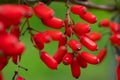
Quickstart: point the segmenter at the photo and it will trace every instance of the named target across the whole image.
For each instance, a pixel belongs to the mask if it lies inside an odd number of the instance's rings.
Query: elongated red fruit
[[[44,47],[43,38],[40,38],[39,35],[41,34],[36,34],[34,37],[34,39],[35,47],[39,49],[40,50],[42,50]]]
[[[115,22],[113,22],[112,24],[111,22],[110,28],[113,33],[119,33],[120,31],[119,24]]]
[[[97,56],[99,60],[99,62],[102,62],[105,57],[107,53],[107,49],[106,48],[102,48],[101,50],[100,48],[99,54],[98,52]]]
[[[57,61],[46,52],[42,51],[41,53],[40,51],[40,57],[42,61],[43,61],[46,66],[53,70],[56,69],[57,69],[58,64]]]
[[[24,17],[29,18],[31,18],[33,14],[32,8],[28,7],[30,6],[25,5],[21,5],[21,6],[24,10],[25,11],[24,16]]]
[[[68,65],[72,63],[73,56],[72,53],[67,52],[63,58],[62,62],[64,63],[62,64]]]
[[[83,6],[79,5],[74,5],[71,7],[71,11],[72,13],[80,15],[81,14],[85,14],[87,10],[87,8]]]
[[[19,26],[13,26],[11,29],[10,34],[14,35],[18,40],[20,36],[20,30]]]
[[[78,51],[81,50],[82,46],[83,45],[79,44],[81,43],[76,40],[73,39],[69,40],[68,44],[70,48],[74,51]]]
[[[77,61],[76,57],[74,57],[71,64],[70,64],[72,75],[73,77],[78,78],[79,78],[80,74],[81,74],[80,67]]]
[[[87,62],[84,58],[83,59],[79,53],[77,56],[77,60],[80,66],[80,67],[85,68],[87,67]]]
[[[118,44],[120,40],[120,34],[113,34],[110,38],[111,43],[116,44],[114,43]]]
[[[14,64],[18,64],[18,62],[19,56],[12,56],[12,61]],[[19,61],[20,61],[20,60],[19,59]]]
[[[78,34],[79,35],[90,32],[91,27],[87,24],[81,23],[76,23],[74,27],[73,28],[74,32]]]
[[[84,58],[88,63],[93,64],[98,64],[99,63],[99,59],[95,56],[94,55],[87,52],[81,52],[80,54],[82,58]]]
[[[4,69],[4,68],[8,63],[8,58],[6,57],[0,57],[0,71]]]
[[[38,39],[36,40],[41,41],[44,43],[48,43],[52,40],[50,36],[45,34],[43,33],[45,32],[39,32],[34,35],[34,39]]]
[[[60,46],[56,52],[53,57],[58,63],[59,65],[62,60],[64,56],[67,52],[67,48],[65,46],[61,46],[61,48]]]
[[[86,21],[92,24],[96,23],[97,19],[95,15],[89,12],[85,12],[87,13],[81,15],[80,13],[80,16],[81,18]]]
[[[104,19],[99,22],[99,26],[104,27],[109,27],[111,22],[109,19]]]
[[[97,41],[101,39],[102,37],[102,35],[98,32],[91,32],[87,34],[87,37],[94,41]]]
[[[0,72],[0,80],[4,80],[3,77],[3,75],[1,71]]]
[[[40,3],[34,6],[34,11],[36,15],[40,18],[48,19],[53,17],[54,13],[54,12],[51,8],[47,7],[44,3],[40,2]]]
[[[62,32],[55,30],[47,30],[45,31],[44,32],[44,33],[52,38],[52,40],[58,41],[61,40],[62,36],[63,36]]]
[[[20,76],[17,76],[16,80],[24,80],[26,79]]]
[[[94,51],[98,49],[98,47],[96,43],[87,37],[85,36],[81,36],[80,38],[80,42],[88,49],[92,51]]]
[[[6,25],[4,26],[8,27],[13,24],[18,24],[23,16],[24,15],[24,11],[22,7],[18,5],[13,5],[7,4],[5,5],[6,4],[0,6],[0,21],[1,21]]]
[[[117,80],[120,80],[120,63],[118,66],[117,64],[116,70],[116,74]]]
[[[62,20],[62,19],[55,17],[48,19],[42,19],[42,23],[48,27],[52,28],[59,29],[63,27],[64,23]]]
[[[64,35],[63,34],[59,41],[58,47],[63,46],[65,46],[67,43],[67,37]]]

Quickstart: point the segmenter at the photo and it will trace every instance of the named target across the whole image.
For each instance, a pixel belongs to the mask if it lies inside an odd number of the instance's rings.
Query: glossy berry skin
[[[19,42],[17,38],[13,35],[9,34],[4,34],[6,35],[1,35],[0,38],[0,45],[1,43],[0,48],[2,50],[5,55],[10,56],[17,55],[21,55],[25,49],[25,47],[23,43]]]
[[[87,8],[83,6],[79,5],[73,5],[70,10],[71,10],[72,13],[79,15],[85,14],[87,10]]]
[[[72,53],[67,52],[63,58],[63,59],[62,61],[64,65],[68,65],[72,63],[73,56]]]
[[[77,57],[77,62],[79,63],[80,67],[85,68],[87,68],[87,62],[84,58],[83,59],[79,53],[76,57]]]
[[[5,27],[3,22],[0,22],[0,35],[5,34],[6,34],[6,32]]]
[[[34,35],[34,39],[38,39],[36,40],[43,42],[44,43],[48,43],[52,40],[50,36],[45,34],[43,33],[45,32],[39,32]]]
[[[16,80],[24,80],[26,79],[20,76],[17,76]]]
[[[59,65],[62,60],[64,56],[67,52],[67,48],[64,46],[60,46],[62,47],[59,47],[57,51],[55,53],[53,57],[58,63]]]
[[[20,7],[22,6],[14,5],[7,4],[5,5],[1,5],[0,8],[0,21],[2,21],[5,25],[6,28],[13,24],[19,24],[24,14],[24,12],[23,8]]]
[[[1,72],[8,63],[8,57],[0,57],[0,70]]]
[[[35,35],[33,41],[34,39],[34,43],[35,47],[39,49],[40,50],[42,50],[44,48],[43,37],[42,40],[39,36],[39,34],[37,34]]]
[[[96,43],[87,37],[85,36],[81,36],[80,38],[80,42],[88,49],[92,51],[94,51],[98,49],[98,47]]]
[[[26,18],[31,18],[33,14],[32,8],[29,7],[25,5],[21,5],[21,6],[24,10],[25,11],[24,16]]]
[[[61,39],[59,41],[58,47],[62,46],[66,46],[67,42],[67,37],[64,35],[62,35]]]
[[[18,40],[20,36],[20,30],[19,26],[13,26],[11,29],[10,34],[14,35]]]
[[[82,46],[83,45],[79,44],[81,43],[76,40],[73,39],[69,40],[68,44],[70,48],[74,51],[78,51],[81,50]]]
[[[99,61],[98,57],[94,56],[94,55],[87,52],[81,52],[80,54],[82,58],[84,58],[88,63],[93,64],[98,64],[99,62]]]
[[[79,35],[90,32],[91,27],[87,24],[81,23],[76,23],[73,28],[74,32]]]
[[[51,39],[57,41],[61,40],[63,35],[62,32],[55,30],[48,30],[44,31],[45,34],[51,37]]]
[[[102,37],[102,35],[98,32],[91,32],[87,34],[87,37],[93,41],[97,41],[101,39]]]
[[[78,77],[79,79],[80,73],[81,75],[80,67],[77,61],[76,57],[74,57],[71,64],[70,65],[71,70],[72,74],[73,77],[77,79]]]
[[[110,29],[113,33],[120,33],[120,31],[119,24],[115,22],[113,22],[112,24],[111,22]]]
[[[97,19],[95,15],[89,12],[84,13],[86,14],[79,15],[81,18],[89,23],[93,24],[96,23]]]
[[[104,19],[100,21],[99,24],[100,27],[109,27],[111,22],[109,19]]]
[[[53,70],[57,69],[58,64],[57,61],[46,52],[42,51],[41,53],[40,51],[40,58],[44,63],[46,66]]]
[[[102,62],[105,57],[107,53],[107,49],[106,48],[102,48],[101,50],[100,48],[99,54],[98,52],[97,56],[99,60],[99,62]]]
[[[12,61],[14,64],[18,64],[18,62],[19,56],[12,56]]]
[[[42,19],[42,23],[48,27],[52,28],[59,29],[63,27],[64,23],[62,20],[62,19],[55,17],[48,19]]]
[[[116,74],[117,80],[120,80],[120,65],[117,65],[116,70]]]
[[[34,6],[34,11],[36,15],[40,18],[45,19],[49,19],[53,17],[54,13],[54,12],[51,8],[47,7],[44,3],[40,2],[40,3]]]
[[[1,71],[0,72],[0,80],[4,80],[3,77],[3,75]]]
[[[120,34],[113,34],[110,38],[111,43],[119,45],[120,38]]]

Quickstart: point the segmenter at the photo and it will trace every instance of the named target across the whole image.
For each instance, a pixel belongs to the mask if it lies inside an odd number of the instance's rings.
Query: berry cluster
[[[82,51],[84,52],[79,51],[82,49],[82,45],[83,45],[88,49],[92,51],[96,51],[98,48],[97,44],[94,42],[100,40],[102,36],[101,35],[100,33],[96,32],[90,32],[91,27],[89,26],[91,25],[82,22],[74,23],[73,22],[69,16],[70,16],[69,10],[74,14],[81,16],[79,17],[81,18],[89,23],[94,24],[96,21],[96,16],[89,12],[88,12],[86,7],[79,5],[74,5],[69,9],[68,9],[66,13],[66,17],[64,21],[60,20],[62,19],[57,18],[54,16],[54,12],[53,10],[42,3],[40,3],[34,7],[34,11],[36,15],[40,18],[43,24],[51,28],[57,29],[61,29],[63,27],[65,28],[65,32],[64,34],[61,32],[57,30],[48,30],[41,32],[36,33],[32,38],[32,41],[37,49],[40,51],[40,58],[51,70],[57,69],[59,63],[60,64],[62,62],[66,65],[70,65],[72,74],[74,78],[79,78],[80,74],[80,67],[85,68],[87,67],[87,63],[93,64],[97,64],[102,61],[106,54],[106,48],[101,49],[97,56],[95,56],[92,54],[88,52]],[[52,41],[58,41],[58,48],[54,55],[52,56],[47,52],[43,50],[44,48],[44,44],[51,42]],[[77,36],[78,40],[72,38],[73,35]],[[73,52],[69,52],[67,48],[70,47],[72,51]],[[67,39],[70,38],[69,40]]]
[[[90,53],[85,51],[81,51],[82,47],[84,46],[88,49],[92,51],[94,51],[98,50],[98,45],[97,47],[96,41],[100,40],[102,36],[101,35],[100,33],[96,32],[90,32],[91,28],[90,25],[82,22],[74,23],[70,17],[70,11],[74,14],[79,15],[81,19],[82,19],[89,23],[94,24],[96,21],[96,16],[89,12],[88,12],[86,7],[79,5],[74,5],[70,7],[69,8],[69,4],[67,4],[67,8],[65,20],[64,21],[61,19],[54,16],[54,11],[43,3],[41,2],[40,2],[34,6],[33,9],[29,7],[26,5],[12,5],[8,4],[4,5],[0,5],[0,71],[2,71],[4,67],[8,64],[9,59],[12,58],[12,62],[16,64],[18,68],[24,68],[19,65],[19,63],[22,55],[25,49],[25,46],[20,40],[21,33],[24,26],[20,28],[21,24],[21,21],[26,18],[25,23],[27,23],[27,29],[29,32],[31,36],[31,40],[34,46],[39,50],[40,58],[45,64],[48,67],[53,70],[57,69],[59,64],[62,62],[66,65],[70,65],[71,70],[73,77],[78,78],[79,78],[81,71],[80,73],[80,68],[86,68],[88,63],[91,64],[99,64],[104,58],[107,52],[106,53],[106,48],[102,48],[96,56]],[[42,32],[38,31],[35,33],[32,32],[36,30],[30,26],[29,19],[32,17],[33,13],[40,19],[43,24],[49,27],[57,30],[46,30]],[[48,52],[44,51],[44,45],[49,43],[52,41],[57,41],[58,43],[58,48],[53,56],[51,56]],[[25,80],[24,78],[18,75],[18,71],[16,69],[13,79],[20,80]],[[64,27],[65,32],[64,33],[58,30]],[[78,40],[72,38],[74,34],[76,36]],[[68,47],[70,47],[72,51],[71,53],[68,49]],[[0,77],[1,79],[1,75],[0,73]]]
[[[114,46],[116,54],[115,52],[115,55],[118,65],[117,63],[116,71],[116,74],[117,80],[120,80],[120,27],[119,23],[112,21],[111,21],[108,19],[104,19],[99,22],[99,26],[107,28],[111,29],[110,30],[108,33],[110,36],[110,41],[112,45],[113,46]]]
[[[31,17],[33,13],[31,8],[25,5],[13,5],[8,4],[4,5],[0,5],[0,71],[6,66],[10,58],[12,58],[13,63],[17,64],[18,65],[20,58],[25,49],[25,45],[20,41],[20,28],[19,26],[22,19],[23,18],[27,18],[27,19]],[[17,80],[19,80],[18,78]]]

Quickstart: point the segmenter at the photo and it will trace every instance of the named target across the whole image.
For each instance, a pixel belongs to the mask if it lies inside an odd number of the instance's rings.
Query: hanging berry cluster
[[[117,62],[116,73],[117,80],[120,80],[120,27],[119,23],[112,21],[111,21],[108,19],[104,19],[100,21],[99,24],[100,27],[109,28],[110,29],[109,32],[105,33],[111,36],[109,38],[111,43],[114,48],[115,57]]]
[[[33,7],[33,9],[29,7],[26,5],[14,5],[8,4],[0,5],[0,73],[8,63],[9,59],[11,58],[14,64],[15,63],[16,64],[18,68],[22,68],[26,70],[28,69],[26,69],[19,64],[22,55],[25,49],[25,45],[20,41],[21,32],[22,32],[24,26],[20,28],[22,20],[25,18],[26,19],[24,23],[26,23],[28,27],[27,28],[31,36],[31,40],[34,46],[39,50],[40,58],[46,66],[53,70],[57,69],[59,64],[62,62],[66,65],[70,65],[72,76],[76,78],[79,78],[81,71],[80,73],[80,68],[86,68],[88,63],[91,64],[99,64],[104,58],[106,54],[106,48],[102,48],[99,52],[97,56],[85,51],[81,51],[83,45],[84,46],[91,51],[95,51],[99,48],[95,42],[101,39],[101,34],[97,32],[90,32],[91,27],[89,26],[91,25],[82,22],[74,23],[70,17],[70,12],[77,15],[82,19],[89,23],[94,24],[96,21],[96,16],[89,12],[88,12],[86,7],[79,5],[74,5],[70,7],[69,3],[68,5],[67,3],[67,8],[65,20],[64,21],[58,17],[54,16],[54,11],[43,3],[39,2],[38,4]],[[32,17],[33,13],[41,20],[41,22],[46,26],[58,30],[46,30],[42,32],[38,31],[36,32],[38,33],[33,33],[34,29],[30,26],[29,19],[30,18]],[[51,56],[48,52],[44,51],[44,45],[49,43],[52,41],[57,41],[58,43],[58,48],[53,56]],[[13,79],[20,80],[25,80],[24,78],[18,75],[18,70],[16,70]],[[64,28],[65,32],[63,33],[58,29]],[[78,39],[78,40],[72,38],[74,34]],[[68,47],[70,47],[72,51],[73,52],[69,52]],[[0,78],[2,78],[1,72],[0,74]]]
[[[106,48],[101,49],[97,56],[95,56],[92,54],[88,52],[82,51],[84,52],[80,52],[82,48],[82,46],[84,46],[88,49],[92,51],[96,51],[98,48],[97,44],[94,42],[101,39],[101,34],[97,32],[90,32],[91,27],[89,26],[91,25],[82,22],[74,23],[73,22],[70,17],[70,11],[74,14],[81,16],[79,17],[81,18],[89,23],[94,24],[96,21],[96,16],[89,12],[88,12],[86,7],[79,5],[74,5],[71,7],[67,6],[66,17],[64,21],[64,22],[60,19],[54,16],[54,12],[53,10],[42,3],[40,3],[34,7],[34,11],[36,15],[40,18],[43,24],[51,28],[57,29],[61,29],[63,26],[65,30],[65,32],[64,34],[61,32],[57,30],[48,30],[41,32],[36,33],[32,38],[33,42],[35,46],[40,52],[40,57],[43,62],[51,69],[53,70],[58,68],[58,63],[59,65],[62,61],[65,65],[70,65],[72,76],[76,78],[79,78],[81,72],[80,71],[80,67],[85,68],[86,68],[88,63],[93,64],[97,64],[102,61],[106,54]],[[54,55],[52,56],[47,52],[43,50],[44,48],[44,44],[51,42],[52,41],[58,41],[58,48]],[[78,36],[76,37],[80,40],[79,41],[72,38],[73,35]],[[67,48],[70,47],[72,51],[73,52],[69,52]],[[70,38],[70,40],[67,39]],[[47,12],[49,13],[46,13]]]

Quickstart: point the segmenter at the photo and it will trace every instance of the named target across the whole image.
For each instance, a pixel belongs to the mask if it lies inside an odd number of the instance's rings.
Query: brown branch
[[[85,6],[89,8],[102,10],[109,11],[114,11],[118,9],[114,6],[110,6],[102,5],[95,4],[87,0],[83,1],[85,0],[71,0],[69,1],[73,4],[76,4]],[[66,0],[53,0],[51,1],[62,2],[66,2]]]
[[[78,0],[69,0],[72,2],[70,3],[82,5],[87,7],[90,8],[103,10],[110,11],[115,11],[117,8],[114,6],[110,6],[102,5],[98,5],[91,2],[87,2],[89,1],[85,2]]]

